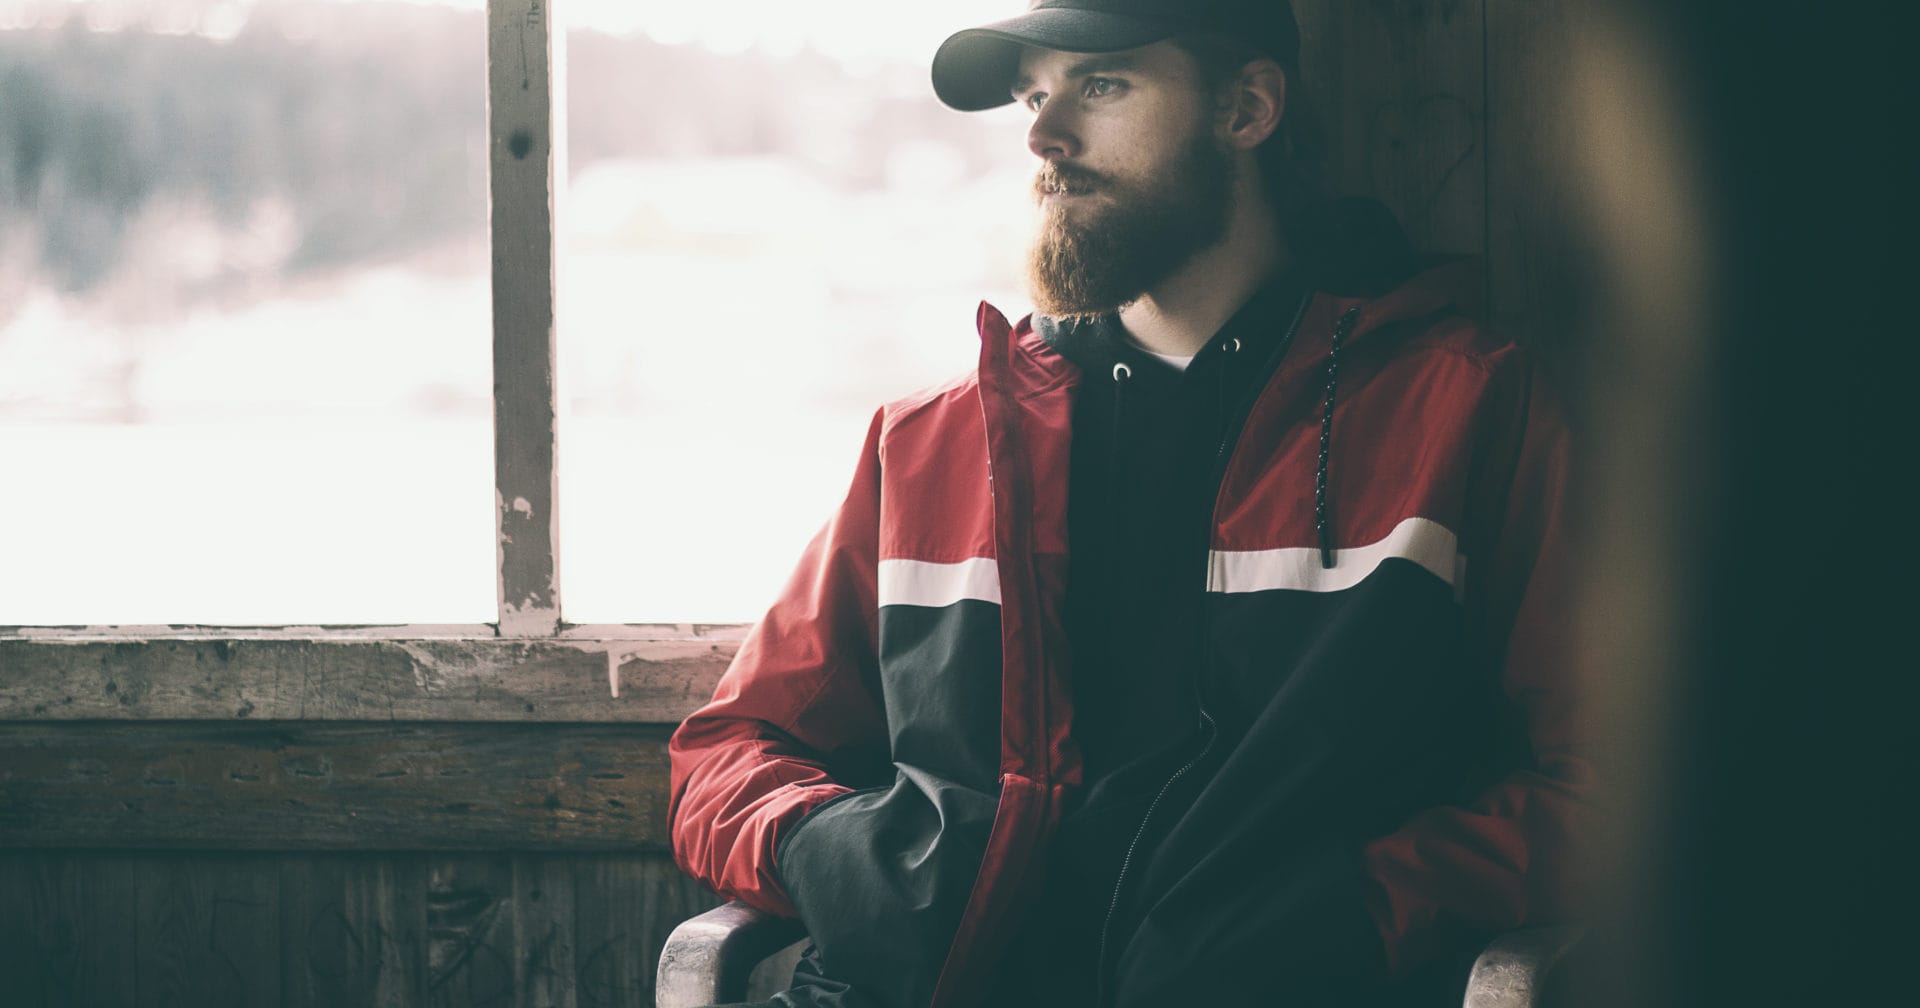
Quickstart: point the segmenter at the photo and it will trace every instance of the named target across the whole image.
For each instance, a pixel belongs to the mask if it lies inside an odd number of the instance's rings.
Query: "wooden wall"
[[[498,1005],[516,1008],[651,1004],[652,970],[667,929],[713,899],[674,870],[664,852],[664,738],[672,723],[709,692],[733,645],[695,640],[643,647],[608,641],[0,641],[0,1002],[24,1006]],[[1581,346],[1579,279],[1585,263],[1572,132],[1565,124],[1566,67],[1584,28],[1574,7],[1508,0],[1299,0],[1306,77],[1331,127],[1333,171],[1346,189],[1385,199],[1425,251],[1472,256],[1484,266],[1483,313],[1502,332],[1538,348],[1552,370],[1568,371]]]
[[[665,851],[666,739],[674,722],[710,694],[739,633],[690,629],[682,640],[348,640],[263,636],[253,639],[0,639],[0,1004],[11,1006],[479,1006],[550,1008],[651,1005],[654,966],[670,927],[717,901],[673,866]]]
[[[1341,191],[1375,196],[1391,208],[1423,253],[1470,257],[1484,276],[1477,315],[1497,333],[1531,348],[1570,399],[1581,395],[1577,372],[1591,333],[1593,246],[1584,156],[1570,115],[1578,54],[1591,40],[1599,19],[1579,3],[1518,0],[1294,0],[1303,38],[1301,84],[1327,123],[1331,172]]]
[[[114,851],[0,851],[0,1003],[19,1008],[106,1006],[205,1008],[416,1006],[539,1008],[651,1005],[654,966],[668,929],[716,902],[655,850],[605,854],[365,852]]]

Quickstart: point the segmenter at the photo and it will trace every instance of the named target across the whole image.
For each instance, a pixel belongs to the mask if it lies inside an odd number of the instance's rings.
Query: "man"
[[[1563,435],[1519,353],[1459,317],[1448,272],[1422,273],[1383,210],[1327,199],[1311,164],[1312,137],[1289,107],[1299,36],[1288,4],[1253,0],[1042,0],[1023,16],[952,36],[934,58],[935,91],[962,111],[1017,101],[1029,109],[1042,223],[1029,263],[1037,314],[1014,325],[983,304],[978,371],[878,412],[847,498],[705,706],[674,735],[672,829],[679,864],[724,895],[803,920],[814,948],[781,1005],[1458,1004],[1467,961],[1490,934],[1551,915],[1586,776],[1564,655],[1558,536]]]

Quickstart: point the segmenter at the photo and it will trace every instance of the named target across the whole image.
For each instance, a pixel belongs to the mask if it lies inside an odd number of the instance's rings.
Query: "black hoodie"
[[[1135,946],[1142,904],[1152,899],[1154,851],[1217,763],[1216,734],[1240,735],[1230,704],[1212,703],[1225,726],[1202,721],[1205,562],[1219,480],[1254,397],[1287,353],[1299,317],[1315,288],[1368,296],[1394,287],[1410,273],[1415,259],[1392,216],[1374,202],[1346,199],[1312,225],[1319,257],[1268,280],[1180,370],[1141,349],[1114,315],[1067,322],[1036,316],[1035,331],[1086,374],[1074,401],[1069,505],[1070,551],[1066,619],[1073,655],[1074,737],[1081,749],[1087,786],[1065,810],[1047,855],[1045,883],[996,985],[998,1004],[1064,1007],[1112,1003],[1120,950]],[[1419,1004],[1424,997],[1412,989],[1389,992],[1367,984],[1385,971],[1376,939],[1362,909],[1349,852],[1331,852],[1312,876],[1275,886],[1271,922],[1286,920],[1291,930],[1272,932],[1276,955],[1257,966],[1310,962],[1332,992],[1361,986],[1390,1004]],[[1458,995],[1457,962],[1412,985]],[[1188,970],[1193,963],[1172,954],[1164,964],[1129,962],[1128,970]],[[1208,989],[1197,976],[1191,990]]]

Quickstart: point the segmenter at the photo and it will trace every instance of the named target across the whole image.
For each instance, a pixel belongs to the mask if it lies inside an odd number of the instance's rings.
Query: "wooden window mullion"
[[[551,636],[558,631],[560,619],[556,472],[555,313],[555,210],[565,175],[564,33],[554,28],[549,0],[488,0],[488,102],[495,443],[498,628],[502,637]]]

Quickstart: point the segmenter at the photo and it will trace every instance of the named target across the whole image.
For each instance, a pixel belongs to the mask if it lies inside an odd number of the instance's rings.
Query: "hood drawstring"
[[[1330,512],[1327,489],[1334,410],[1336,402],[1340,342],[1350,333],[1360,314],[1360,306],[1354,306],[1345,311],[1334,328],[1326,361],[1326,380],[1315,484],[1315,526],[1317,531],[1323,569],[1332,569],[1336,564],[1333,529],[1333,517]]]
[[[1119,498],[1118,488],[1121,465],[1121,449],[1124,439],[1124,427],[1123,423],[1125,390],[1132,373],[1131,367],[1123,362],[1115,362],[1111,371],[1114,388],[1108,456],[1106,498],[1110,509]]]
[[[1230,361],[1224,361],[1215,370],[1215,417],[1212,429],[1218,437],[1225,432],[1232,407],[1228,402]],[[1237,354],[1242,348],[1242,342],[1235,336],[1219,344],[1222,355]]]

